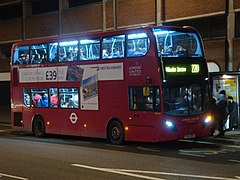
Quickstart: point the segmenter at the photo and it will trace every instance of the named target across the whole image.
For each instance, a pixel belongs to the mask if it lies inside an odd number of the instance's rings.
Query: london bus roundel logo
[[[74,124],[77,122],[78,118],[76,114],[77,113],[71,113],[71,115],[69,117],[70,121]]]

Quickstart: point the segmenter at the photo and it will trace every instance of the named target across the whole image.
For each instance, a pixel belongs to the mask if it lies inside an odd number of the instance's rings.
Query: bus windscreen
[[[155,36],[157,44],[158,54],[159,56],[168,57],[202,57],[203,53],[201,45],[199,38],[195,32],[189,31],[184,31],[172,29],[159,28],[155,28],[154,27],[153,32]]]

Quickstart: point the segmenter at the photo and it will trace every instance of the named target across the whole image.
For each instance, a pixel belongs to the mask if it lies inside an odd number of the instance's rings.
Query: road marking
[[[236,176],[234,178],[230,178],[215,176],[196,175],[192,174],[188,174],[172,173],[162,172],[150,171],[134,170],[120,169],[102,168],[78,164],[71,164],[71,166],[83,168],[89,169],[106,172],[111,173],[119,174],[129,176],[134,177],[151,180],[166,180],[164,179],[153,177],[142,175],[135,174],[133,173],[150,174],[160,175],[171,176],[186,177],[195,178],[208,179],[225,180],[235,180],[240,179],[240,177]]]
[[[203,141],[189,140],[179,140],[179,142],[186,142],[193,143],[208,144],[221,144],[218,142],[213,142]],[[239,143],[240,141],[240,140],[234,138],[234,139],[219,138],[213,137],[215,138],[211,137],[208,139],[215,140],[213,139],[218,140],[229,142],[234,142]]]
[[[239,143],[240,141],[240,140],[234,138],[234,139],[220,138],[212,138],[214,139],[223,141],[234,142]]]
[[[229,161],[234,162],[240,163],[240,160],[229,159]]]
[[[229,145],[223,144],[221,145],[225,147],[238,148],[239,150],[240,146],[238,145],[239,146],[233,145]]]
[[[0,123],[0,126],[11,127],[11,124],[6,124]]]
[[[83,141],[79,141],[77,140],[73,142],[77,142],[81,144],[92,144],[92,142]],[[53,140],[54,140],[54,139],[53,138]]]
[[[195,141],[195,143],[203,144],[207,144],[214,145],[216,143],[212,142],[202,141]]]
[[[178,154],[184,155],[191,156],[204,158],[206,156],[194,154],[186,153],[181,152],[181,153]]]
[[[138,146],[137,149],[145,151],[154,152],[160,152],[160,150],[156,148],[148,147],[144,147]]]
[[[128,172],[121,171],[107,168],[100,168],[89,166],[78,164],[71,164],[71,166],[79,167],[89,169],[100,171],[111,173],[119,174],[123,175],[128,176],[139,178],[151,180],[166,180],[164,179],[152,177],[141,175],[135,174]]]
[[[118,145],[109,144],[105,144],[105,146],[111,147],[124,148],[124,146]]]
[[[178,141],[182,142],[196,142],[193,140],[187,140],[186,140],[183,139]]]
[[[188,142],[193,143],[204,144],[208,144],[212,145],[216,143],[212,142],[204,141],[197,140],[199,141],[193,140],[178,140],[181,142]]]
[[[15,179],[24,180],[28,180],[28,178],[19,177],[17,176],[11,175],[0,173],[0,177],[3,176],[1,177],[6,177]]]
[[[175,173],[159,172],[150,171],[134,170],[118,169],[114,169],[121,172],[141,173],[150,174],[168,175],[171,176],[175,176],[188,177],[195,178],[210,179],[225,180],[236,180],[236,178],[239,179],[238,175],[237,177],[236,175],[235,178],[228,178],[216,176],[211,176],[197,175],[185,174]]]

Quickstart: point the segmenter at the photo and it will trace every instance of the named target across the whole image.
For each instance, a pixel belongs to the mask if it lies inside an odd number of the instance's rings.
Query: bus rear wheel
[[[43,137],[45,134],[45,127],[43,119],[41,117],[37,117],[34,119],[33,126],[33,132],[36,137]]]
[[[118,121],[113,121],[109,124],[108,129],[108,139],[110,143],[119,145],[120,143],[121,145],[124,139],[124,133],[123,128],[120,122]]]

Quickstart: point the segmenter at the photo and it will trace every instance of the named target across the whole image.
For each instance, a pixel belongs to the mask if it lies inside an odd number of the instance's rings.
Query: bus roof
[[[79,38],[83,37],[85,38],[92,37],[90,38],[103,37],[110,36],[114,34],[118,34],[125,33],[129,31],[131,32],[134,31],[140,31],[142,30],[149,31],[154,28],[167,29],[165,30],[169,29],[178,31],[193,32],[198,33],[193,27],[187,26],[181,27],[183,26],[161,26],[150,25],[146,26],[142,26],[126,28],[115,30],[102,31],[90,32],[85,32],[77,34],[69,35],[58,36],[46,37],[36,39],[32,39],[15,42],[13,46],[29,45],[39,43],[41,43],[56,42],[67,39]]]

